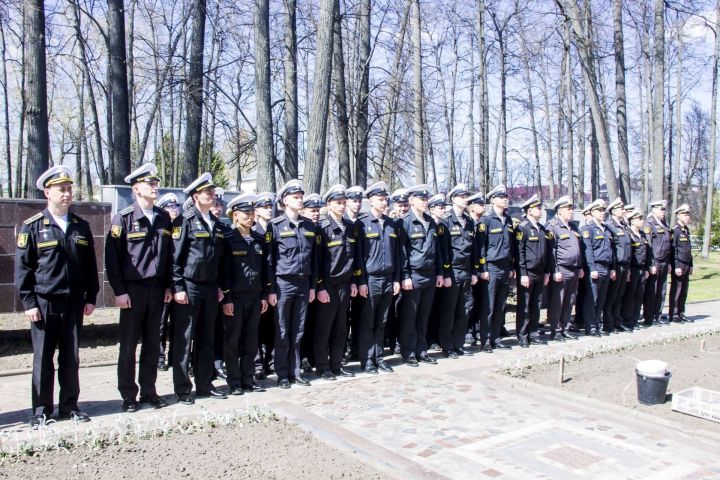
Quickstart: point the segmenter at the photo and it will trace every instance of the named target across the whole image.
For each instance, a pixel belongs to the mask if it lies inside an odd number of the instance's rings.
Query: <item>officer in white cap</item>
[[[224,399],[226,394],[212,385],[214,373],[214,342],[216,319],[219,303],[222,299],[224,278],[220,276],[220,267],[224,253],[223,245],[227,228],[209,211],[216,201],[215,186],[209,173],[204,173],[182,191],[193,200],[193,205],[173,222],[173,287],[175,304],[173,312],[174,328],[173,361],[173,373],[174,389],[179,403],[186,404],[195,403],[191,393],[192,383],[189,377],[188,367],[192,341],[194,356],[193,368],[196,396]]]
[[[428,209],[430,214],[438,224],[446,212],[446,199],[444,194],[440,193],[431,197],[428,202]]]
[[[171,334],[169,330],[170,322],[170,316],[172,300],[163,304],[162,320],[160,330],[160,345],[158,363],[158,370],[163,371],[167,371],[169,367],[167,362],[168,354],[168,342],[172,342]],[[171,192],[164,195],[158,199],[156,205],[169,214],[172,223],[179,215],[182,209],[176,194]]]
[[[365,296],[356,295],[350,298],[350,311],[349,315],[350,321],[350,326],[347,347],[349,358],[353,360],[359,359],[359,327]],[[361,216],[362,203],[365,196],[365,190],[361,187],[356,185],[348,188],[346,192],[347,199],[344,217],[360,229],[359,220]],[[347,364],[347,357],[343,362]]]
[[[313,193],[305,196],[303,202],[303,216],[311,220],[314,224],[318,224],[320,220],[320,210],[324,205],[321,195]]]
[[[259,328],[259,343],[258,352],[255,361],[255,380],[263,380],[271,373],[272,357],[272,353],[274,349],[275,329],[275,307],[268,305],[268,309],[261,313]],[[271,192],[262,192],[256,195],[255,208],[255,223],[253,227],[254,231],[265,237],[274,214],[273,209],[275,202],[275,194]]]
[[[631,240],[632,253],[629,271],[630,277],[623,294],[622,318],[626,327],[633,329],[637,326],[643,301],[644,290],[646,281],[654,267],[652,259],[652,249],[643,231],[644,221],[642,212],[634,210],[627,216],[630,224],[629,233]]]
[[[270,305],[276,305],[276,331],[274,364],[279,388],[290,388],[291,382],[308,387],[311,383],[301,375],[300,347],[304,332],[308,303],[314,302],[318,275],[316,242],[318,242],[318,227],[305,217],[301,216],[304,192],[302,184],[296,180],[290,180],[278,191],[278,200],[286,206],[284,213],[271,221],[268,231],[270,240],[269,266],[268,271],[270,287],[268,298]]]
[[[172,223],[169,214],[154,204],[157,199],[160,179],[155,164],[147,163],[138,168],[125,177],[125,182],[131,185],[135,200],[131,205],[114,215],[105,242],[105,266],[109,283],[115,295],[115,305],[120,308],[120,343],[117,372],[118,378],[118,389],[123,400],[122,409],[127,412],[137,412],[140,407],[137,397],[140,393],[140,403],[147,403],[156,408],[161,408],[167,405],[164,399],[157,395],[156,385],[163,306],[173,300],[170,282],[172,241],[171,236]],[[136,349],[141,336],[143,340],[139,360],[138,386],[135,381]]]
[[[83,315],[89,316],[93,313],[99,286],[93,236],[88,223],[68,210],[73,200],[72,171],[64,165],[58,165],[49,169],[38,178],[36,186],[44,191],[48,207],[23,222],[18,235],[15,262],[15,283],[26,317],[30,322],[33,354],[31,427],[36,428],[49,419],[53,411],[54,361],[55,350],[58,349],[58,382],[60,387],[59,408],[60,418],[69,418],[79,422],[89,421],[90,417],[78,407],[79,386],[78,337]]]
[[[661,314],[666,293],[667,281],[671,260],[672,234],[671,230],[668,226],[666,218],[667,204],[666,200],[655,200],[649,203],[650,212],[645,225],[644,230],[653,251],[653,258],[656,274],[649,277],[646,283],[643,305],[644,328],[656,324],[663,325],[669,323]]]
[[[226,266],[224,273],[227,277],[225,284],[228,289],[225,293],[222,306],[224,326],[224,355],[227,372],[227,380],[230,395],[240,395],[246,392],[259,392],[265,390],[254,382],[255,358],[258,347],[258,332],[261,313],[265,311],[268,305],[266,298],[269,285],[267,271],[268,242],[265,236],[253,230],[256,196],[249,193],[240,193],[228,203],[226,215],[232,220],[234,228],[225,236]]]
[[[486,199],[492,206],[491,212],[482,218],[484,236],[480,245],[480,257],[486,261],[481,267],[481,279],[487,282],[487,319],[481,319],[481,342],[484,350],[489,351],[496,348],[511,348],[501,341],[502,332],[505,322],[505,308],[509,283],[516,276],[512,267],[514,259],[513,255],[515,238],[512,220],[507,212],[508,204],[508,197],[504,185],[499,185],[487,193]]]
[[[481,319],[485,321],[487,314],[487,282],[483,281],[478,281],[472,288],[472,301],[468,311],[468,327],[464,341],[472,346],[476,346],[478,341],[481,341],[480,328]],[[485,212],[485,194],[481,192],[474,193],[470,192],[467,198],[467,212],[473,222],[475,229],[476,246],[478,254],[478,279],[486,260],[480,256],[480,245],[484,240],[486,233],[484,229],[485,227],[481,220]]]
[[[401,218],[406,215],[410,207],[409,201],[408,190],[404,188],[399,188],[393,192],[390,198],[390,202],[393,208],[389,216],[392,218],[397,219]]]
[[[347,195],[345,217],[353,223],[358,219],[362,206],[362,201],[365,196],[365,190],[359,186],[352,186],[346,190],[346,197]]]
[[[689,278],[693,271],[693,259],[691,250],[690,233],[688,226],[690,221],[690,207],[686,204],[682,204],[675,210],[676,224],[672,229],[671,282],[669,308],[669,320],[681,323],[694,321],[685,315],[685,306],[688,290]]]
[[[616,269],[616,277],[610,283],[603,313],[606,332],[624,332],[629,330],[623,323],[622,313],[623,293],[626,289],[626,285],[629,280],[629,270],[632,253],[632,243],[629,232],[629,228],[625,221],[625,210],[622,201],[619,197],[608,204],[607,210],[610,216],[606,223],[607,228],[611,231],[613,239],[613,246]]]

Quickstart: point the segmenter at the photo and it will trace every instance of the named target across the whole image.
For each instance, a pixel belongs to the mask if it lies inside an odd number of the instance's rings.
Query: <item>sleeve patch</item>
[[[270,243],[272,239],[272,235],[269,231],[265,233],[265,241],[266,243]]]
[[[516,240],[521,241],[523,238],[523,232],[519,231],[516,234]]]
[[[479,226],[479,231],[481,232],[485,232],[486,228],[486,227],[484,223],[480,223]]]
[[[439,225],[438,228],[438,235],[444,235],[445,231],[445,229],[443,225]]]
[[[27,233],[21,233],[18,235],[17,242],[17,247],[20,248],[25,248],[27,247],[28,235]]]
[[[121,235],[122,230],[122,226],[120,225],[112,225],[111,228],[111,236],[114,238],[119,238]]]
[[[175,239],[179,239],[181,235],[181,233],[182,227],[173,227],[172,230],[172,238]]]
[[[590,238],[590,232],[588,230],[584,230],[582,234],[583,238],[587,239]]]

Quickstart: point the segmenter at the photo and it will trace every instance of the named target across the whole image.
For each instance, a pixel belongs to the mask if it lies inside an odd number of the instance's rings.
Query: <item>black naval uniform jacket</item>
[[[445,241],[449,267],[445,267],[451,274],[454,281],[459,282],[470,279],[472,275],[479,275],[480,261],[476,233],[477,229],[473,220],[470,216],[464,213],[462,214],[463,224],[451,208],[451,211],[445,214],[440,222],[444,227],[444,231],[441,237]]]
[[[225,293],[222,304],[231,303],[235,299],[251,297],[265,298],[270,285],[268,281],[267,266],[267,260],[270,245],[269,238],[255,230],[251,229],[249,242],[236,227],[225,234],[225,260],[226,264],[223,269]]]
[[[276,277],[307,276],[310,280],[309,289],[316,289],[318,277],[318,260],[317,245],[320,240],[317,227],[312,221],[300,215],[296,221],[292,223],[285,213],[280,216],[275,218],[269,223],[265,238],[269,238],[270,248],[268,259],[268,281],[271,285],[269,293],[276,293]]]
[[[396,227],[399,233],[400,245],[400,260],[402,267],[401,280],[412,279],[414,287],[418,288],[434,286],[436,276],[448,277],[450,273],[445,270],[446,263],[442,243],[437,235],[444,233],[444,226],[439,227],[429,214],[423,212],[423,218],[427,226],[426,228],[411,209],[407,215],[397,220]],[[437,230],[442,228],[441,232]]]
[[[549,259],[550,255],[548,251],[548,231],[542,223],[538,222],[536,227],[529,220],[525,219],[518,226],[516,230],[516,266],[519,276],[526,276],[530,275],[539,276],[549,272]]]
[[[93,237],[88,222],[71,212],[68,213],[68,225],[65,232],[58,226],[47,209],[24,221],[17,238],[15,270],[16,287],[25,310],[38,308],[37,295],[64,295],[87,304],[95,304],[99,288],[99,284]]]
[[[137,282],[145,280],[156,279],[163,288],[171,288],[171,251],[172,247],[171,230],[172,226],[169,214],[158,207],[153,206],[154,218],[152,224],[142,211],[138,203],[134,202],[131,206],[117,212],[111,220],[111,228],[106,237],[105,250],[105,263],[108,280],[116,296],[127,294],[125,282]]]
[[[351,284],[360,285],[367,284],[363,267],[361,261],[360,229],[357,221],[353,222],[345,217],[341,218],[342,227],[331,216],[327,216],[320,220],[318,233],[320,239],[318,243],[319,255],[318,290],[326,290],[328,284]]]
[[[682,269],[684,275],[693,267],[693,259],[691,251],[690,233],[688,228],[676,224],[672,230],[671,264],[673,271],[678,268]]]

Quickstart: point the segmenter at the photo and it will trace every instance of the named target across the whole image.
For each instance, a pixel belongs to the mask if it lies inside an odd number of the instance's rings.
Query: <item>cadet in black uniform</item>
[[[15,284],[30,326],[33,349],[32,395],[32,415],[29,424],[34,428],[44,423],[52,415],[55,366],[53,357],[57,346],[59,352],[58,356],[59,410],[60,418],[69,418],[78,422],[90,421],[90,417],[78,407],[79,387],[79,359],[78,338],[84,315],[89,316],[93,313],[99,286],[92,232],[87,222],[69,211],[73,195],[71,171],[63,164],[51,168],[38,178],[35,186],[44,193],[48,201],[46,209],[24,221],[17,238],[15,265]]]
[[[394,294],[388,314],[386,326],[387,345],[390,347],[391,353],[400,355],[400,321],[399,308],[402,299],[403,293],[401,288],[400,293]],[[392,210],[388,215],[392,219],[397,234],[396,224],[398,219],[402,218],[408,213],[410,206],[407,191],[404,187],[394,191],[390,197],[390,201],[392,205]],[[400,258],[398,254],[398,260],[397,269],[402,270],[402,266],[399,262]]]
[[[351,377],[355,374],[344,369],[342,363],[348,331],[348,313],[350,298],[358,295],[358,285],[365,285],[364,292],[367,296],[366,282],[361,264],[360,245],[360,233],[357,225],[344,217],[346,206],[346,188],[342,185],[335,185],[328,190],[323,197],[323,201],[327,204],[328,214],[320,221],[318,249],[318,272],[316,320],[313,342],[315,363],[317,374],[325,380],[335,380],[337,376]]]
[[[486,198],[492,205],[491,213],[483,217],[481,228],[484,234],[480,247],[480,257],[487,261],[481,267],[481,279],[487,282],[487,318],[481,320],[481,342],[484,349],[493,348],[511,348],[501,342],[501,334],[505,321],[505,310],[508,293],[509,282],[514,279],[513,261],[514,243],[515,239],[512,220],[507,212],[508,202],[505,187],[501,185],[496,187],[487,194]]]
[[[469,192],[465,184],[457,184],[448,193],[448,199],[452,205],[448,212],[443,215],[441,223],[445,231],[443,236],[446,240],[447,261],[445,268],[449,273],[449,285],[441,290],[437,302],[440,308],[438,313],[439,333],[439,341],[444,355],[449,358],[457,358],[470,353],[463,348],[468,324],[467,314],[472,305],[472,286],[478,282],[479,266],[479,258],[478,247],[475,233],[477,229],[474,222],[465,211]]]
[[[278,198],[285,206],[284,214],[272,220],[269,227],[271,242],[268,271],[270,287],[268,298],[270,304],[276,306],[276,330],[274,363],[279,388],[290,388],[290,382],[309,387],[310,382],[301,375],[300,366],[300,347],[304,332],[308,304],[315,300],[317,276],[317,256],[316,243],[320,238],[315,224],[300,215],[303,204],[304,191],[301,183],[297,180],[291,180],[284,185],[278,193]]]
[[[547,238],[547,230],[540,221],[542,214],[542,204],[535,194],[522,205],[526,218],[518,226],[516,233],[516,244],[517,252],[516,259],[518,298],[516,317],[516,334],[520,347],[527,348],[533,339],[537,342],[537,331],[539,324],[543,288],[549,285],[549,278]]]
[[[222,308],[218,308],[216,318],[214,340],[214,379],[218,379],[227,380],[227,372],[225,367],[224,354],[224,340],[225,336],[224,325],[224,316]],[[224,189],[217,187],[215,189],[215,201],[213,205],[210,209],[210,213],[215,216],[224,228],[227,234],[232,230],[232,223],[229,218],[225,215]]]
[[[275,329],[274,324],[275,307],[268,305],[268,308],[260,314],[258,349],[255,361],[255,379],[260,380],[265,379],[272,371],[272,355],[274,348]],[[255,223],[252,230],[264,237],[268,229],[269,224],[273,217],[273,206],[275,199],[275,195],[270,192],[264,192],[257,195],[255,205]]]
[[[480,323],[487,318],[487,281],[482,281],[478,278],[479,281],[471,287],[472,293],[472,301],[468,313],[468,325],[466,335],[466,342],[472,346],[476,346],[478,341],[482,341],[480,331]],[[485,195],[479,192],[469,196],[467,200],[467,213],[473,221],[475,228],[475,241],[478,254],[478,262],[479,266],[478,277],[487,260],[481,257],[480,252],[480,246],[485,240],[485,236],[484,225],[481,221],[485,210]],[[492,353],[492,348],[489,344],[485,346],[485,352]]]
[[[160,327],[160,335],[159,356],[157,369],[163,371],[167,371],[168,367],[167,358],[171,358],[172,344],[172,325],[171,321],[172,299],[172,294],[163,305],[161,326]],[[177,196],[173,193],[169,193],[162,196],[157,202],[157,206],[166,212],[170,217],[171,223],[179,216],[181,207],[178,201]]]
[[[368,293],[364,302],[359,328],[359,345],[360,365],[364,372],[377,375],[379,369],[389,373],[394,370],[383,360],[383,344],[388,313],[394,295],[398,295],[400,291],[400,269],[398,240],[395,223],[385,213],[388,208],[388,198],[387,185],[381,181],[370,186],[365,192],[370,204],[370,214],[359,214],[361,265],[365,265]]]
[[[665,297],[668,273],[671,259],[671,232],[665,221],[667,205],[665,200],[650,202],[651,212],[647,219],[644,231],[652,248],[654,265],[657,273],[649,277],[646,283],[643,306],[644,326],[651,326],[654,322],[661,325],[669,323],[661,317],[661,314]]]
[[[411,208],[407,215],[397,222],[401,247],[400,252],[400,260],[402,267],[402,280],[403,298],[399,307],[400,321],[400,338],[401,354],[404,361],[411,366],[418,366],[418,361],[434,364],[438,362],[427,354],[427,341],[426,337],[428,321],[436,288],[443,286],[445,272],[443,267],[444,261],[438,236],[444,227],[438,227],[430,215],[425,212],[430,195],[429,186],[419,185],[408,189]]]
[[[359,359],[359,340],[360,336],[359,329],[359,325],[364,303],[366,298],[359,294],[350,298],[349,314],[350,324],[348,331],[347,349],[350,354],[343,360],[343,364],[347,363],[347,357],[353,360]],[[346,190],[347,199],[344,217],[360,229],[361,227],[358,222],[359,217],[362,206],[362,200],[364,196],[364,188],[357,186],[352,186]]]
[[[671,282],[669,316],[670,321],[683,322],[694,322],[685,315],[685,304],[688,290],[689,278],[693,271],[693,259],[691,251],[690,233],[688,227],[690,219],[690,210],[688,204],[684,204],[676,209],[676,224],[673,228],[672,233],[671,264]]]
[[[632,253],[630,267],[630,280],[627,284],[622,300],[623,304],[622,312],[624,323],[627,328],[634,329],[637,325],[643,301],[645,283],[650,274],[654,272],[652,249],[643,231],[644,220],[640,211],[634,211],[627,216],[630,226],[629,234],[631,239]]]
[[[105,244],[105,264],[107,277],[115,296],[115,305],[120,308],[120,344],[117,368],[118,389],[123,400],[122,410],[135,413],[139,408],[137,396],[140,392],[140,403],[148,403],[157,409],[167,405],[166,401],[157,395],[156,386],[163,305],[171,301],[171,220],[167,213],[153,204],[157,198],[160,179],[155,165],[148,162],[125,177],[125,182],[131,184],[135,200],[130,206],[119,211],[113,216]],[[135,381],[136,346],[142,336],[142,343],[139,361],[138,387]]]
[[[569,332],[584,332],[586,323],[584,309],[588,291],[590,291],[590,285],[591,281],[589,273],[585,275],[585,270],[583,265],[583,274],[578,281],[577,288],[577,293],[575,301],[575,314],[572,322],[568,328]],[[589,223],[593,222],[593,217],[589,211],[583,211],[583,218],[578,223],[578,230]]]
[[[611,231],[613,238],[616,278],[610,282],[604,309],[604,326],[606,332],[617,332],[630,330],[623,325],[623,319],[621,314],[623,295],[630,277],[629,269],[632,251],[631,240],[628,227],[625,222],[623,205],[621,199],[617,198],[607,206],[611,217],[606,223],[607,228]]]
[[[196,395],[200,397],[227,398],[223,392],[214,388],[212,382],[214,371],[214,333],[218,304],[223,298],[221,270],[225,228],[210,211],[216,199],[211,174],[205,173],[183,190],[195,203],[173,222],[173,260],[174,322],[173,371],[174,390],[179,402],[183,404],[193,404],[194,400],[191,394],[192,384],[188,372],[191,342],[193,345],[193,364],[196,386]]]
[[[585,333],[590,335],[601,336],[602,314],[606,299],[609,282],[615,279],[613,241],[612,233],[605,225],[606,203],[601,199],[597,199],[585,208],[585,211],[590,211],[594,220],[580,229],[584,244],[584,254],[586,269],[590,276],[590,289],[587,295],[585,305]]]
[[[318,305],[317,297],[315,301],[308,304],[303,337],[301,344],[300,354],[301,362],[301,370],[305,373],[312,373],[315,365],[314,354],[314,331],[316,322]],[[321,216],[320,211],[325,205],[320,195],[314,193],[305,196],[303,200],[303,211],[302,215],[307,218],[318,228]]]
[[[252,229],[255,216],[255,195],[241,193],[228,203],[227,216],[232,219],[235,227],[225,237],[225,248],[228,265],[223,270],[225,277],[224,284],[230,289],[224,294],[222,310],[224,315],[224,355],[227,372],[227,381],[231,395],[240,395],[244,392],[261,392],[265,389],[254,383],[254,360],[258,347],[258,329],[261,312],[267,311],[268,305],[266,298],[269,286],[267,272],[267,261],[269,238]]]
[[[549,271],[553,274],[550,289],[550,298],[547,312],[553,340],[564,342],[568,338],[576,338],[567,332],[570,321],[573,307],[576,303],[576,297],[579,281],[584,278],[582,247],[580,239],[580,233],[572,222],[573,210],[572,198],[564,195],[554,203],[553,207],[556,211],[555,217],[548,222],[547,227]]]

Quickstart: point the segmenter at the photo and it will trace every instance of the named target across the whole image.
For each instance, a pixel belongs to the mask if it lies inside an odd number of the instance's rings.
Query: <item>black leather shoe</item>
[[[244,392],[242,388],[240,387],[231,387],[229,391],[229,394],[234,396],[238,396],[243,395]]]
[[[417,367],[419,366],[419,362],[417,360],[414,356],[411,356],[404,360],[405,365],[406,364],[412,367]]]
[[[331,371],[327,370],[320,373],[319,376],[321,379],[330,381],[334,381],[338,378],[336,378]]]
[[[518,341],[518,345],[522,348],[529,348],[529,342],[525,339],[519,339]]]
[[[497,340],[494,345],[491,346],[495,349],[511,349],[511,347],[510,346],[503,343],[499,340]]]
[[[227,372],[224,366],[215,369],[215,374],[216,378],[224,380],[228,379],[227,378]]]
[[[141,404],[146,403],[157,409],[162,408],[167,406],[167,402],[161,397],[156,394],[152,394],[150,395],[140,395],[139,401]]]
[[[209,391],[196,391],[196,396],[203,398],[226,399],[227,395],[223,392],[212,387]]]
[[[553,335],[552,340],[559,342],[566,342],[566,338],[559,332]]]
[[[194,399],[191,394],[179,394],[181,395],[176,395],[176,396],[178,403],[185,405],[190,405],[194,404]]]
[[[257,381],[266,379],[267,378],[267,374],[263,371],[257,371],[254,375],[254,379]]]
[[[73,421],[79,423],[89,422],[91,419],[89,415],[81,410],[74,410],[67,412],[60,412],[60,419],[68,419]]]
[[[313,369],[309,362],[308,358],[303,358],[301,362],[301,370],[305,373],[312,373]]]
[[[451,359],[457,359],[459,358],[458,353],[457,353],[454,351],[443,351],[442,353],[444,357]]]
[[[490,344],[486,344],[482,346],[482,351],[486,353],[493,353],[493,349],[491,345]]]
[[[278,379],[277,384],[278,387],[282,389],[288,389],[291,387],[290,383],[288,379]]]
[[[158,371],[168,371],[169,367],[167,363],[163,362],[159,362],[157,367]]]
[[[292,382],[290,383],[295,383],[302,386],[309,386],[311,385],[310,381],[303,377],[304,376],[300,376],[290,380]]]
[[[560,333],[561,334],[563,338],[568,339],[576,340],[577,338],[576,336],[564,331]]]
[[[632,329],[624,326],[625,325],[619,325],[621,326],[616,326],[615,329],[620,332],[632,332]]]
[[[125,399],[127,400],[123,400],[122,406],[122,410],[129,413],[133,413],[137,412],[140,408],[139,404],[138,403],[135,399]]]
[[[376,375],[379,374],[378,369],[372,363],[368,362],[363,368],[364,373]]]
[[[437,361],[433,358],[426,354],[422,354],[421,356],[420,354],[419,361],[421,362],[431,364],[437,364]]]
[[[385,361],[381,359],[381,360],[378,361],[377,365],[377,369],[381,370],[385,372],[390,373],[394,372],[394,369],[388,365]]]
[[[454,350],[457,355],[462,356],[472,356],[475,354],[474,353],[470,351],[463,348],[459,348]]]
[[[589,333],[590,336],[601,337],[602,335],[598,329],[592,328]]]
[[[667,319],[668,318],[663,316],[656,321],[657,324],[662,325],[669,325],[670,323],[671,322]]]
[[[31,428],[33,429],[37,429],[47,421],[47,417],[43,414],[39,415],[35,415],[31,416],[29,423]]]
[[[680,319],[684,322],[694,323],[694,320],[688,317],[683,313],[680,314]]]
[[[355,374],[343,368],[338,369],[340,370],[333,370],[332,372],[335,376],[348,377],[346,378],[355,377]]]
[[[246,385],[242,387],[242,390],[247,393],[259,393],[266,392],[266,388],[260,385],[256,384],[251,384],[253,385]]]

